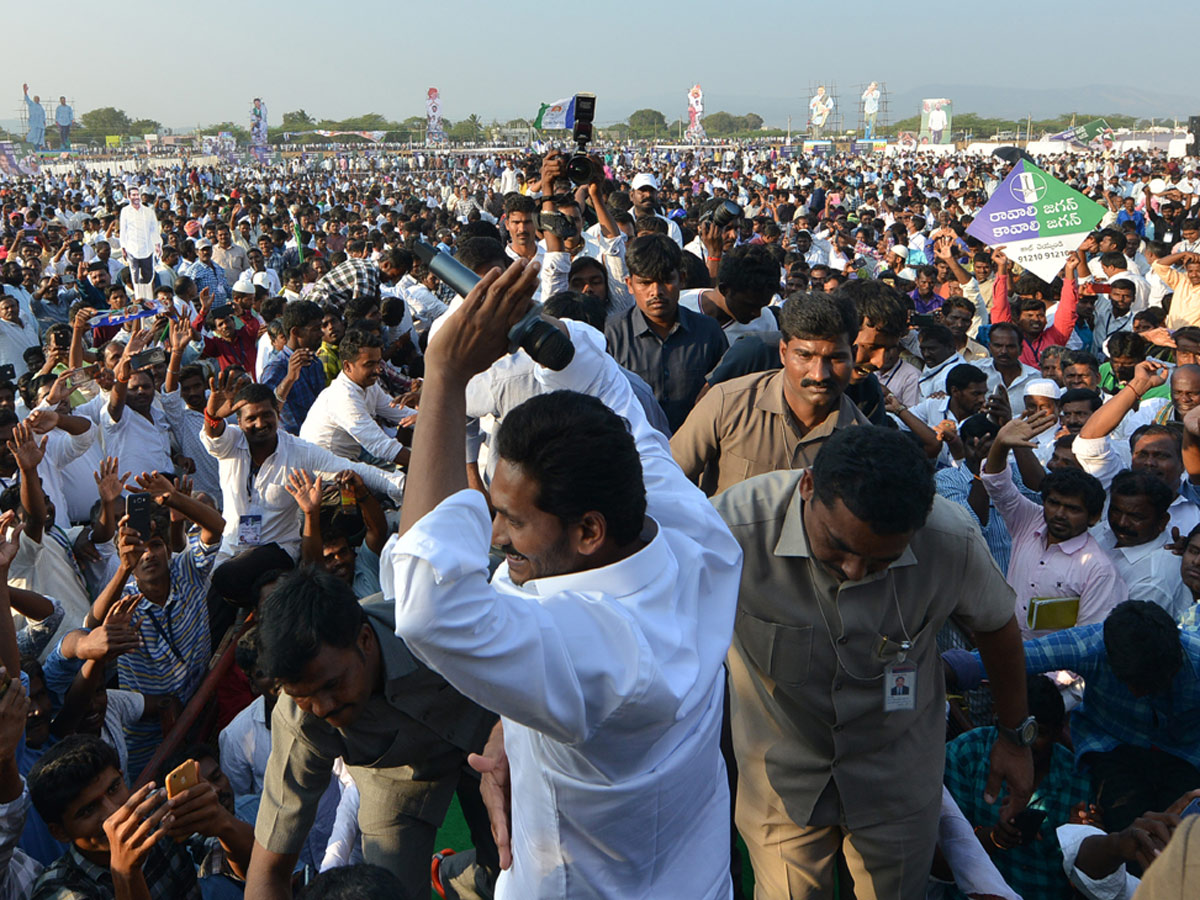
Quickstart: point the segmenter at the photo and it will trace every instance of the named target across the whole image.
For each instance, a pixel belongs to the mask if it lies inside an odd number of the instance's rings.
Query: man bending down
[[[539,394],[507,414],[498,432],[499,463],[490,489],[496,516],[490,524],[484,496],[468,488],[463,454],[466,382],[507,352],[506,330],[525,313],[537,282],[537,265],[517,261],[502,274],[493,269],[431,340],[412,467],[423,475],[406,496],[399,534],[384,548],[382,577],[385,597],[395,597],[397,632],[414,652],[470,699],[501,714],[502,741],[512,776],[512,865],[498,880],[496,898],[687,898],[718,900],[730,897],[728,784],[718,746],[723,690],[722,660],[730,642],[742,555],[719,516],[673,462],[664,436],[650,427],[623,373],[604,351],[604,335],[578,322],[561,323],[575,345],[575,359],[559,373],[536,367]],[[488,759],[473,761],[485,774],[485,796],[496,788],[499,736],[494,732]],[[487,574],[488,545],[503,547],[506,557],[489,585]],[[507,826],[493,805],[493,828],[503,844]]]

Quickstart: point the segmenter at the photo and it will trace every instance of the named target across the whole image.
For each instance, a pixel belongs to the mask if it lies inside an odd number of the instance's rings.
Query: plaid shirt
[[[44,871],[33,889],[32,900],[117,900],[110,871],[86,860],[73,845],[66,853]],[[201,900],[201,892],[197,882],[196,869],[186,846],[167,839],[160,841],[150,850],[142,869],[151,900]]]
[[[209,287],[212,291],[215,306],[217,300],[230,300],[229,285],[223,268],[216,264],[206,265],[198,260],[191,263],[181,267],[181,274],[192,278],[195,283],[198,293]]]
[[[30,801],[28,790],[22,777],[22,794],[12,801],[0,805],[0,900],[19,900],[29,896],[35,883],[42,871],[43,866],[16,846],[23,830]]]
[[[1092,800],[1089,779],[1075,767],[1069,750],[1056,743],[1052,748],[1050,769],[1030,798],[1029,808],[1044,811],[1048,814],[1038,831],[1038,840],[1023,846],[991,854],[991,858],[1009,886],[1021,897],[1040,900],[1070,900],[1075,894],[1063,870],[1063,858],[1056,834],[1057,826],[1069,823],[1072,806]],[[990,767],[990,753],[999,733],[994,727],[974,729],[959,736],[947,745],[944,783],[971,826],[991,826],[997,823],[1000,807],[986,804],[983,797]]]
[[[297,435],[315,399],[327,387],[324,365],[321,359],[317,359],[301,370],[300,376],[290,390],[281,410],[280,420],[287,432]],[[263,368],[261,382],[275,390],[286,376],[292,349],[286,347]]]
[[[305,298],[318,303],[330,302],[343,308],[349,300],[362,296],[379,296],[380,271],[375,264],[366,260],[353,257],[349,257],[318,280]]]
[[[1086,680],[1086,688],[1082,702],[1071,714],[1071,731],[1078,760],[1092,752],[1110,752],[1122,744],[1145,748],[1154,747],[1200,767],[1200,632],[1185,628],[1179,632],[1183,653],[1183,665],[1175,677],[1169,694],[1135,697],[1114,675],[1108,663],[1103,640],[1103,622],[1059,631],[1024,643],[1027,672],[1036,673],[1066,669],[1078,673]]]

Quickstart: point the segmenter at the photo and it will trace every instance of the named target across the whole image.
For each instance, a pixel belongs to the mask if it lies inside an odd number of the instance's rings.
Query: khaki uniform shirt
[[[698,403],[671,439],[672,455],[688,477],[699,482],[706,495],[715,495],[748,478],[766,473],[810,466],[824,443],[837,429],[871,423],[845,394],[840,399],[840,406],[823,421],[802,435],[784,395],[784,369],[752,374],[715,384]]]
[[[328,787],[334,760],[342,756],[360,791],[359,821],[391,821],[398,813],[441,825],[441,814],[469,752],[480,752],[497,717],[460,695],[437,674],[417,662],[393,630],[389,612],[383,609],[369,618],[380,645],[385,689],[372,695],[356,721],[344,731],[302,711],[286,693],[280,694],[271,719],[272,743],[255,830],[256,840],[270,851],[281,854],[299,852],[314,822],[319,800]]]
[[[939,497],[905,552],[890,567],[859,582],[840,583],[810,556],[798,486],[802,471],[769,474],[738,484],[712,501],[744,550],[744,563],[733,642],[727,659],[734,749],[738,765],[739,828],[743,823],[741,811],[769,806],[784,812],[799,826],[808,826],[817,799],[833,779],[846,828],[861,828],[914,813],[935,800],[942,785],[945,734],[944,679],[935,637],[949,615],[968,628],[983,632],[997,631],[1014,617],[1014,596],[967,511]],[[906,638],[911,644],[906,661],[917,666],[913,711],[884,712],[885,666],[896,661]]]

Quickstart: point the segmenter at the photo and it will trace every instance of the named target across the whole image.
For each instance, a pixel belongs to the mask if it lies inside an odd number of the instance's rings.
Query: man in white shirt
[[[1116,475],[1110,487],[1107,521],[1097,528],[1097,542],[1106,552],[1129,589],[1129,599],[1152,602],[1162,607],[1176,620],[1193,602],[1191,591],[1180,579],[1180,558],[1162,544],[1171,537],[1164,533],[1171,519],[1170,508],[1176,497],[1175,492],[1155,475],[1147,471],[1126,470]]]
[[[347,460],[360,460],[374,464],[407,464],[409,450],[375,421],[378,417],[394,424],[416,411],[392,406],[391,397],[377,384],[383,366],[382,355],[383,339],[377,332],[352,327],[342,338],[339,348],[342,372],[318,396],[310,408],[300,431],[300,438]]]
[[[151,331],[143,330],[134,335],[126,345],[114,370],[116,380],[100,416],[101,434],[105,450],[109,455],[118,457],[127,470],[135,474],[161,472],[170,475],[174,470],[171,452],[168,418],[161,409],[156,407],[156,386],[149,368],[134,370],[132,360],[150,343]]]
[[[387,494],[397,501],[402,499],[405,480],[403,473],[386,473],[376,467],[350,462],[279,429],[278,402],[271,387],[254,383],[236,392],[237,383],[227,369],[209,395],[204,416],[203,446],[218,460],[223,500],[222,509],[226,523],[217,565],[238,553],[274,543],[294,559],[299,558],[302,516],[296,502],[286,489],[288,474],[292,469],[302,469],[330,481],[347,468],[358,472],[370,489]],[[224,419],[236,412],[238,427],[227,426]]]
[[[120,216],[120,245],[123,260],[129,265],[136,300],[151,300],[154,277],[154,255],[162,255],[162,243],[159,223],[152,207],[144,205],[140,189],[132,186],[129,190],[129,204],[122,209]],[[152,195],[147,194],[146,199],[152,199]]]
[[[499,429],[491,496],[498,513],[491,524],[483,496],[468,488],[462,459],[467,381],[507,352],[506,330],[528,309],[538,268],[517,263],[484,279],[431,340],[414,463],[424,475],[410,486],[399,531],[382,554],[384,595],[395,599],[397,634],[456,688],[503,717],[483,757],[471,757],[488,793],[506,766],[512,771],[512,864],[496,884],[498,900],[601,896],[672,896],[716,900],[730,897],[727,780],[718,747],[724,681],[721,671],[731,634],[741,554],[712,507],[674,464],[663,435],[653,430],[598,332],[578,322],[562,323],[576,348],[574,358],[560,373],[537,367],[535,375],[544,392],[508,413]],[[498,804],[489,804],[503,864],[509,863],[507,818]],[[486,556],[491,543],[503,547],[506,557],[489,585]]]

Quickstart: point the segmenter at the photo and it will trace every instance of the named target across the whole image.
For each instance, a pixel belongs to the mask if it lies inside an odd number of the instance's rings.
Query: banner
[[[1105,214],[1106,209],[1026,160],[1020,160],[1001,183],[968,227],[967,232],[989,246],[1004,245],[1007,257],[1047,282],[1054,279],[1069,254],[1077,249],[1087,235]]]
[[[438,88],[432,87],[427,89],[426,112],[427,119],[426,144],[439,144],[445,142],[445,136],[442,121],[440,94]]]
[[[920,144],[946,144],[952,142],[952,101],[944,98],[937,99],[926,99],[922,101],[919,134]]]
[[[22,153],[12,141],[1,141],[0,146],[0,173],[16,178],[29,175],[37,174],[39,169],[36,157]]]
[[[573,96],[541,105],[533,126],[538,129],[574,129],[574,112],[575,100]]]
[[[106,135],[105,142],[106,147],[115,147],[119,146],[121,139],[120,135]]]
[[[250,113],[250,138],[251,152],[260,163],[266,162],[269,158],[268,143],[268,113],[264,102],[259,98],[255,98]]]
[[[699,84],[695,84],[688,93],[688,116],[689,122],[686,134],[688,141],[699,142],[706,139],[706,133],[701,121],[704,110],[704,98],[702,89]]]
[[[1049,140],[1072,142],[1084,146],[1088,146],[1095,143],[1111,144],[1112,129],[1104,119],[1096,119],[1089,122],[1050,136]]]
[[[333,137],[350,135],[357,136],[376,142],[381,141],[387,132],[381,130],[371,131],[343,131],[321,130],[308,130],[310,131],[292,132],[284,132],[283,137],[286,141],[293,137],[308,135],[318,135],[326,137]]]
[[[137,305],[131,305],[124,308],[108,310],[91,317],[88,322],[96,327],[119,325],[127,322],[152,316],[159,314],[160,309],[147,309]]]

